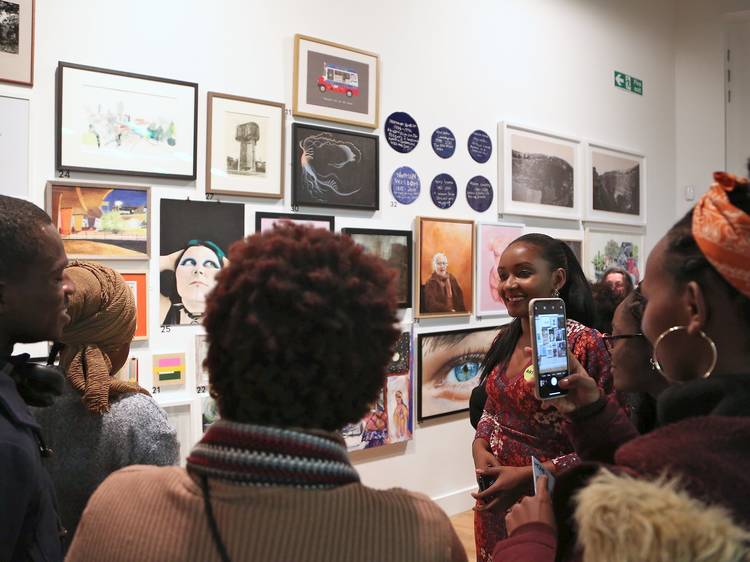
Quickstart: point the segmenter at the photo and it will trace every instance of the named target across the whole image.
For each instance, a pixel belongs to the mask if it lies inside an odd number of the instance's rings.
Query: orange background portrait
[[[448,259],[448,272],[456,278],[464,294],[464,299],[468,312],[472,312],[473,304],[473,223],[445,222],[422,218],[420,222],[419,242],[420,248],[419,278],[421,286],[428,280],[433,271],[432,258],[438,252],[444,253]]]

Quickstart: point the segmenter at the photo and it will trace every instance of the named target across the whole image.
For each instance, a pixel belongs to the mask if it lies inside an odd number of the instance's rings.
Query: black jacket
[[[43,466],[41,456],[44,448],[39,427],[17,390],[15,383],[9,374],[12,368],[10,364],[0,360],[0,562],[31,561],[58,561],[63,559],[60,528],[53,485],[49,475]]]

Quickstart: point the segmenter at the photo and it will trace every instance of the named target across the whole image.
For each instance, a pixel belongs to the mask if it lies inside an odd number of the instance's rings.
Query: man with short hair
[[[18,561],[35,560],[62,560],[61,536],[64,532],[59,521],[52,482],[42,463],[41,455],[47,452],[39,428],[22,397],[15,381],[24,378],[24,366],[10,360],[14,344],[54,340],[61,336],[63,328],[70,319],[66,312],[68,296],[74,292],[74,286],[64,274],[67,260],[62,241],[49,216],[30,202],[0,195],[0,309],[0,507],[0,560]]]

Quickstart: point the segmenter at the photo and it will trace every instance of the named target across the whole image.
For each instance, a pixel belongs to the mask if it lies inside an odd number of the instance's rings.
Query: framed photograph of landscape
[[[206,193],[260,197],[274,199],[283,199],[284,169],[285,105],[281,103],[259,100],[209,91],[207,105]]]
[[[613,225],[601,225],[601,227],[595,226],[588,226],[585,231],[584,255],[583,270],[587,277],[594,282],[600,281],[605,271],[612,267],[622,268],[630,274],[634,284],[639,283],[643,276],[645,255],[644,248],[644,236],[642,231],[636,228]]]
[[[498,293],[499,285],[498,267],[502,254],[510,243],[524,233],[524,224],[478,223],[476,227],[477,268],[476,315],[480,317],[499,316],[507,314],[507,310]]]
[[[416,258],[415,293],[418,297],[416,301],[415,318],[437,317],[468,316],[472,313],[474,299],[474,222],[467,220],[417,217],[415,226],[417,254]]]
[[[35,0],[0,0],[0,82],[4,82],[28,86],[33,86],[35,36]]]
[[[586,151],[587,187],[585,219],[600,222],[639,225],[646,225],[646,160],[644,156],[634,151],[629,151],[598,144],[589,143]]]
[[[196,180],[198,84],[194,83],[60,62],[57,71],[57,92],[56,166],[58,170],[156,177],[185,180]]]
[[[420,333],[417,337],[417,359],[418,363],[417,398],[418,421],[422,421],[469,410],[470,393],[480,382],[480,365],[485,355],[490,348],[500,328],[496,326],[428,333]]]
[[[293,116],[306,117],[375,129],[379,122],[379,56],[373,53],[324,40],[297,34],[295,38],[294,56],[293,99]]]
[[[498,197],[500,213],[566,219],[580,219],[583,196],[583,181],[580,162],[582,158],[580,141],[568,136],[529,128],[505,122],[498,124],[498,141],[501,145],[501,152],[498,158],[499,173],[502,189],[502,196]]]
[[[149,259],[150,219],[150,206],[149,187],[144,186],[62,181],[49,181],[46,187],[46,210],[62,238],[66,253],[69,258],[81,259],[140,260]]]
[[[290,221],[298,224],[302,224],[326,229],[334,233],[335,221],[335,216],[329,216],[313,215],[294,213],[286,213],[264,212],[258,211],[255,215],[255,233],[268,231],[277,223],[283,221]]]
[[[148,339],[148,273],[144,271],[138,272],[128,272],[118,271],[133,293],[136,307],[136,328],[133,341],[142,341]]]
[[[379,136],[296,123],[292,127],[292,205],[375,211],[379,209]]]
[[[411,290],[412,286],[412,231],[367,229],[359,228],[343,228],[342,232],[348,235],[357,243],[365,247],[367,251],[376,255],[385,261],[396,273],[396,279],[398,303],[400,308],[411,308],[412,304]]]

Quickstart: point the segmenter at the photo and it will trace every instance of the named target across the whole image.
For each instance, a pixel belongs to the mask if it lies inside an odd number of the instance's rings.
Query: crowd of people
[[[216,275],[216,286],[207,297],[202,320],[209,342],[206,364],[220,417],[192,449],[185,468],[177,467],[178,443],[164,413],[145,389],[114,377],[125,362],[136,326],[132,293],[117,272],[98,264],[67,260],[61,239],[48,215],[29,202],[0,195],[0,531],[0,560],[152,560],[465,561],[467,556],[447,516],[428,497],[401,489],[377,490],[362,485],[338,430],[360,419],[376,398],[399,334],[395,280],[387,265],[345,236],[288,222],[236,242]],[[513,320],[499,332],[483,362],[481,382],[471,397],[471,419],[477,430],[471,447],[480,490],[475,495],[475,536],[479,561],[510,562],[676,560],[738,562],[750,556],[750,489],[745,472],[750,419],[750,181],[720,172],[697,205],[671,228],[649,255],[643,281],[636,287],[625,270],[608,270],[592,288],[566,243],[535,233],[513,240],[500,257],[498,293]],[[568,394],[542,402],[535,393],[529,301],[555,296],[565,300],[569,375],[558,383]],[[15,343],[54,342],[46,366],[30,362],[28,355],[12,355]],[[535,456],[555,479],[551,493],[544,475],[534,485],[531,458]],[[444,282],[443,298],[456,300],[457,291]],[[447,270],[447,260],[435,256],[436,275]]]

